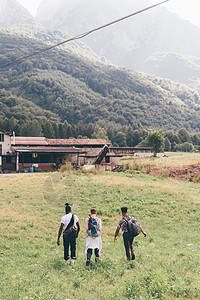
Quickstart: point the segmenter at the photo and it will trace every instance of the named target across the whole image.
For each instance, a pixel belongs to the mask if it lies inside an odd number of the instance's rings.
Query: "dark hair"
[[[97,214],[97,210],[94,208],[91,209],[91,214]]]
[[[67,203],[65,203],[65,208],[66,214],[67,214],[71,212],[71,208],[69,204]]]
[[[125,207],[121,207],[122,214],[123,213],[127,213],[128,208],[124,206]]]

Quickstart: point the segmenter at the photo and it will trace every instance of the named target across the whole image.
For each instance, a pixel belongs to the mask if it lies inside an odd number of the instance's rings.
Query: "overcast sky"
[[[200,25],[200,0],[168,0],[170,1],[162,5],[166,7],[171,11],[176,13],[181,17],[188,20],[197,25]],[[34,17],[36,14],[36,12],[41,0],[17,0],[19,3],[29,10],[29,11]],[[152,0],[153,3],[157,3],[162,1],[161,0]],[[125,4],[125,0],[122,0],[124,3]]]

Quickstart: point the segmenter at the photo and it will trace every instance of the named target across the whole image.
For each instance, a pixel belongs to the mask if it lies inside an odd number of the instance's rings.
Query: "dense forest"
[[[65,48],[52,50],[35,57],[20,62],[1,69],[0,98],[0,128],[8,130],[15,130],[17,135],[25,135],[67,138],[72,137],[95,137],[99,135],[104,135],[114,144],[120,145],[135,146],[143,141],[151,129],[176,132],[183,128],[189,133],[191,143],[193,135],[197,137],[200,131],[200,98],[198,93],[183,85],[167,80],[103,63],[97,60],[87,60]],[[0,38],[2,46],[0,51],[0,65],[30,53],[44,48],[48,45],[34,36],[30,37],[24,34],[2,29],[0,33]],[[195,145],[199,143],[197,138]]]
[[[88,123],[80,122],[76,124],[70,124],[66,121],[62,122],[52,113],[43,109],[29,101],[12,95],[12,93],[4,90],[0,90],[0,100],[1,98],[0,107],[0,128],[5,130],[14,131],[17,136],[44,136],[48,138],[104,138],[110,142],[114,146],[127,146],[131,147],[140,146],[147,146],[146,141],[149,130],[139,126],[123,125],[118,123],[112,122],[107,123],[104,121],[97,123]],[[165,150],[172,151],[191,151],[200,150],[200,134],[191,134],[184,128],[182,128],[177,131],[170,130],[162,132],[165,139]]]

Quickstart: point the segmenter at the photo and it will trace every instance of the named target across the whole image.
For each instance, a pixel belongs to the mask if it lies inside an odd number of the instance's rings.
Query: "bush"
[[[184,142],[186,143],[179,144],[175,146],[174,151],[190,152],[194,151],[196,150],[193,145],[194,144],[192,144],[188,142]]]
[[[60,167],[59,172],[64,173],[62,172],[67,172],[72,171],[73,167],[71,163],[70,162],[66,162],[65,164]]]

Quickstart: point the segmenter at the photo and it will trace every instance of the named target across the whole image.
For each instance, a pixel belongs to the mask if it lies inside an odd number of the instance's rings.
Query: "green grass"
[[[178,152],[165,152],[166,156],[161,158],[152,156],[150,157],[126,157],[122,158],[122,161],[123,165],[129,164],[128,165],[133,168],[137,165],[140,168],[144,167],[148,165],[152,168],[153,167],[176,167],[185,165],[200,164],[200,153],[196,153]]]
[[[21,176],[0,176],[0,213],[1,217],[0,236],[0,299],[95,299],[200,299],[200,287],[199,283],[200,267],[199,223],[200,199],[199,192],[200,184],[151,177],[143,174],[128,173],[110,173],[86,174],[78,173],[25,174]],[[72,204],[73,212],[78,215],[81,227],[80,236],[77,241],[77,260],[74,267],[65,265],[63,258],[63,246],[58,247],[56,243],[58,230],[61,218],[64,213],[64,202]],[[132,262],[126,262],[121,233],[116,243],[113,242],[115,229],[120,218],[120,208],[123,204],[128,206],[130,214],[134,215],[147,233],[146,239],[141,234],[134,240],[136,260]],[[96,207],[103,226],[102,238],[103,248],[100,262],[95,265],[93,256],[90,271],[85,270],[85,237],[84,220],[88,215],[90,207]]]
[[[200,164],[200,153],[195,153],[173,152],[167,152],[167,155],[161,158],[159,157],[125,157],[121,159],[123,171],[127,171],[139,173],[149,174],[151,175],[165,177],[165,178],[173,176],[182,176],[182,180],[183,179],[187,181],[200,182],[200,176],[198,171]]]

